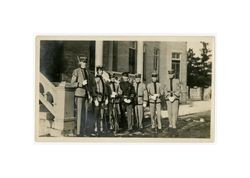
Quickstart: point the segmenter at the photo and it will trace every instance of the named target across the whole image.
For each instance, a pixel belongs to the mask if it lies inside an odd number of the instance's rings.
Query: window
[[[154,48],[154,59],[153,66],[154,72],[155,70],[158,74],[159,59],[159,55],[160,51],[158,48]]]
[[[180,75],[180,60],[172,60],[172,68],[175,72],[175,78],[178,79],[179,79]]]
[[[146,52],[144,47],[143,56],[143,81],[146,81],[146,70],[147,72],[146,67],[146,61],[145,63],[146,59]]]
[[[129,73],[130,73],[134,74],[136,70],[136,49],[129,48]]]
[[[176,52],[172,52],[172,59],[176,59],[180,60],[181,56],[181,53]]]

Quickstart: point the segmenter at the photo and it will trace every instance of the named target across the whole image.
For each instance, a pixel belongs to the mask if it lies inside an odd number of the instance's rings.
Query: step
[[[62,130],[55,129],[53,128],[49,128],[49,135],[53,137],[59,137],[63,136],[62,131]]]

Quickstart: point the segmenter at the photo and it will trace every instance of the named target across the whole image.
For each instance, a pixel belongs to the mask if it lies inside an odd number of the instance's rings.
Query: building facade
[[[106,71],[116,71],[123,72],[127,71],[132,74],[138,73],[142,73],[142,79],[147,83],[151,81],[151,72],[157,72],[159,77],[159,82],[166,86],[168,75],[168,70],[173,68],[176,72],[176,78],[180,79],[181,85],[182,94],[181,98],[182,102],[186,102],[187,98],[187,42],[160,42],[144,41],[146,42],[138,41],[104,41],[102,46],[103,52],[102,58],[100,58],[99,64],[103,65]]]
[[[77,66],[77,56],[82,55],[87,56],[89,60],[89,68],[94,72],[96,66],[103,65],[105,71],[114,72],[128,72],[132,74],[141,73],[143,81],[147,83],[151,81],[151,72],[157,72],[159,76],[159,82],[166,86],[168,75],[168,70],[173,68],[176,72],[176,78],[180,79],[182,92],[181,99],[182,102],[186,102],[187,98],[187,42],[138,41],[41,41],[41,47],[40,58],[41,60],[40,71],[51,80],[63,80],[69,82],[73,71]]]

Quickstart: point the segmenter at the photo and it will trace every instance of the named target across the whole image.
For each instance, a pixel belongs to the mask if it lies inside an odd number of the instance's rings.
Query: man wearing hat
[[[146,88],[146,85],[142,82],[141,81],[141,74],[136,74],[135,77],[135,83],[133,84],[135,92],[134,104],[135,106],[135,116],[137,127],[138,128],[142,131],[143,127],[142,121],[144,116],[143,107],[147,107],[146,106],[148,100],[148,96]]]
[[[102,76],[103,74],[103,67],[101,66],[97,66],[96,68],[97,74],[95,78],[96,85],[96,89],[94,98],[95,112],[96,116],[95,119],[95,130],[98,134],[103,132],[104,128],[104,125],[107,130],[107,123],[105,115],[105,112],[107,112],[109,92],[109,90],[108,86],[106,82],[103,78]]]
[[[114,133],[117,133],[119,129],[119,118],[120,114],[119,101],[118,91],[119,85],[115,78],[116,78],[115,74],[113,73],[112,75],[110,72],[109,76],[110,80],[109,85],[110,90],[109,97],[109,116],[110,130],[114,130]]]
[[[125,109],[127,112],[127,119],[128,131],[131,132],[132,132],[132,111],[134,95],[135,93],[133,85],[128,81],[128,72],[124,72],[122,75],[122,81],[121,81],[118,89],[118,93],[121,97],[122,112],[125,113]],[[124,119],[123,117],[122,119]]]
[[[80,67],[74,70],[72,76],[71,82],[76,89],[75,92],[75,97],[77,108],[77,128],[76,132],[77,136],[83,136],[88,133],[87,132],[87,128],[89,119],[88,114],[88,104],[93,102],[92,101],[92,97],[94,93],[95,89],[94,90],[95,86],[94,78],[91,74],[87,68],[87,57],[83,56],[79,57],[78,55],[77,58],[78,62],[80,66]]]
[[[162,128],[161,119],[161,103],[160,96],[163,95],[164,90],[163,90],[161,85],[158,81],[157,83],[157,77],[158,77],[157,73],[152,73],[152,82],[147,85],[148,94],[149,98],[150,111],[151,119],[151,126],[152,130],[158,129],[160,133]]]
[[[176,79],[174,69],[173,71],[172,69],[168,71],[169,77],[167,84],[167,86],[165,89],[165,94],[167,102],[168,115],[169,119],[169,131],[172,137],[173,136],[177,136],[177,131],[176,126],[178,113],[179,107],[179,101],[181,92],[180,83],[179,79]]]

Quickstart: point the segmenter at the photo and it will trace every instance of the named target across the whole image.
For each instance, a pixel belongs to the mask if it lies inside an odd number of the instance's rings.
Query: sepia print
[[[214,61],[215,56],[214,45],[214,37],[210,36],[37,36],[36,41],[36,123],[35,135],[36,141],[81,141],[142,142],[210,142],[214,140]]]

